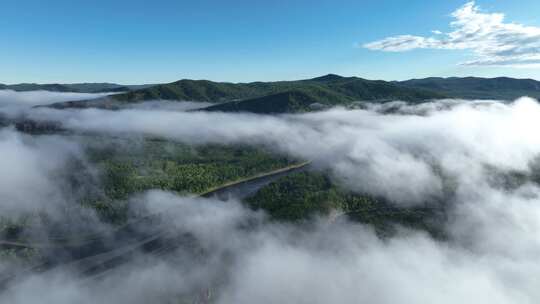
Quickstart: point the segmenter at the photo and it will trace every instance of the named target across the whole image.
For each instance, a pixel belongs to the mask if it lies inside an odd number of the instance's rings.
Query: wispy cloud
[[[472,50],[475,55],[474,59],[461,63],[462,65],[479,66],[535,66],[540,65],[540,27],[529,26],[505,21],[505,15],[501,13],[483,13],[473,0],[450,14],[455,19],[450,24],[454,31],[446,33],[438,31],[433,31],[437,36],[428,37],[409,35],[399,35],[368,43],[363,45],[367,49],[394,52],[399,52],[418,49]]]

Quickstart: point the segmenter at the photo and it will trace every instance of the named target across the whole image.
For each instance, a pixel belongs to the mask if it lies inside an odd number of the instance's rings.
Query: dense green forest
[[[435,221],[443,215],[443,210],[437,207],[425,207],[399,208],[383,199],[364,194],[353,193],[341,187],[326,174],[321,172],[299,172],[280,179],[262,188],[255,194],[246,200],[246,204],[256,210],[263,210],[269,214],[272,219],[280,221],[296,222],[308,220],[316,216],[327,216],[331,219],[347,218],[354,221],[372,225],[380,235],[387,235],[393,233],[397,225],[428,231],[437,237],[441,237],[441,229]]]
[[[152,189],[159,189],[183,193],[200,194],[225,184],[291,165],[294,161],[286,157],[272,154],[261,149],[245,146],[232,146],[214,145],[190,146],[164,140],[146,138],[135,143],[131,142],[118,143],[116,139],[105,145],[93,145],[91,140],[87,141],[90,161],[96,164],[101,172],[106,201],[98,200],[92,204],[107,220],[120,221],[125,219],[119,215],[115,214],[120,203],[116,205],[111,201],[121,201],[136,193]]]
[[[155,139],[149,139],[143,141],[135,151],[128,151],[112,146],[105,149],[100,148],[90,150],[91,159],[103,169],[106,193],[113,199],[122,199],[133,193],[151,189],[160,189],[188,193],[202,193],[225,183],[284,167],[293,164],[291,160],[285,157],[273,155],[260,149],[244,146],[226,146],[214,145],[192,146]]]

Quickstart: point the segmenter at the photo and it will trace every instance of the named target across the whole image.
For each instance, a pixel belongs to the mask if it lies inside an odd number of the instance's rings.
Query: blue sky
[[[400,35],[431,36],[432,29],[450,33],[451,14],[468,1],[371,0],[342,1],[310,0],[237,1],[121,0],[114,1],[50,0],[3,0],[0,12],[0,35],[2,42],[0,49],[0,83],[37,82],[92,82],[105,81],[129,84],[167,82],[183,78],[206,79],[237,82],[241,81],[299,79],[331,73],[375,79],[396,80],[434,76],[505,76],[540,79],[540,68],[533,66],[526,67],[504,66],[464,66],[459,64],[474,59],[474,49],[438,49],[410,47],[408,52],[388,52],[385,45],[375,50],[362,47],[364,44]],[[504,13],[506,22],[513,22],[532,27],[540,27],[540,0],[505,1],[501,0],[479,0],[475,2],[483,13]]]

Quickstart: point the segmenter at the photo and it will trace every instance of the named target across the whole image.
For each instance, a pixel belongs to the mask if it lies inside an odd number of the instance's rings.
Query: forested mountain
[[[540,82],[532,79],[517,79],[505,77],[491,78],[468,77],[462,78],[452,77],[450,78],[433,78],[415,79],[394,83],[411,88],[422,89],[433,91],[456,98],[473,99],[495,99],[512,100],[523,96],[527,96],[536,98],[540,98]]]
[[[210,108],[214,110],[220,109],[230,111],[249,111],[263,113],[278,113],[291,110],[306,110],[310,104],[337,105],[347,104],[357,100],[370,101],[401,100],[416,102],[438,98],[443,98],[448,96],[422,89],[409,88],[383,81],[375,81],[354,77],[344,77],[329,74],[325,76],[306,80],[270,82],[234,83],[213,82],[206,80],[182,80],[167,84],[158,85],[121,94],[113,95],[90,101],[76,101],[56,104],[52,107],[62,108],[71,107],[92,107],[115,108],[128,104],[152,100],[199,101],[231,104]]]
[[[214,111],[268,113],[280,113],[303,112],[338,105],[346,105],[356,101],[382,102],[396,100],[419,102],[443,98],[486,99],[512,100],[524,96],[540,98],[540,82],[531,79],[495,78],[478,78],[474,77],[458,78],[430,78],[391,82],[376,80],[368,80],[356,77],[343,77],[332,73],[316,78],[293,81],[238,83],[216,82],[205,80],[193,80],[185,79],[170,83],[154,85],[124,86],[107,83],[57,84],[44,85],[28,84],[5,86],[0,85],[0,89],[26,90],[41,89],[62,92],[120,92],[117,94],[90,100],[63,102],[51,106],[57,108],[82,108],[91,107],[117,109],[137,103],[158,100],[207,102],[217,103],[205,110]]]

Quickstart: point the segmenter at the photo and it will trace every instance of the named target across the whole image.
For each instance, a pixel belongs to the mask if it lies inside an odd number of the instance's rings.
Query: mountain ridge
[[[356,101],[379,102],[398,100],[417,103],[441,98],[514,100],[522,96],[540,98],[540,82],[532,79],[518,79],[506,77],[485,78],[477,77],[433,77],[400,81],[369,80],[358,77],[346,77],[335,74],[328,74],[322,76],[308,79],[287,81],[237,83],[184,79],[165,84],[147,85],[130,89],[129,91],[89,100],[62,102],[50,106],[56,108],[83,108],[92,107],[110,109],[118,109],[138,103],[156,100],[208,102],[217,104],[208,108],[209,112],[219,109],[223,111],[266,113],[300,112],[340,105],[345,106]],[[94,84],[77,84],[87,90],[105,86],[107,83]],[[315,106],[309,106],[309,102]]]
[[[482,77],[449,77],[445,78],[439,77],[432,77],[420,79],[412,79],[393,83],[404,86],[414,88],[422,88],[428,90],[440,92],[453,98],[474,99],[493,99],[512,100],[523,96],[527,96],[535,98],[540,98],[540,81],[528,78],[521,79],[506,77],[483,78]]]
[[[86,82],[84,83],[72,83],[68,84],[52,83],[48,84],[28,83],[21,83],[8,85],[6,84],[0,84],[0,90],[10,90],[22,92],[42,90],[56,92],[88,93],[124,92],[133,90],[142,89],[152,86],[155,84],[132,85],[124,85],[120,84],[103,82],[104,83],[96,83]]]
[[[395,99],[413,102],[448,97],[438,93],[420,89],[409,88],[378,80],[368,80],[356,77],[345,77],[333,74],[309,79],[290,81],[240,83],[216,82],[205,80],[194,80],[184,79],[173,82],[91,100],[66,102],[52,105],[52,107],[59,108],[75,107],[79,108],[90,107],[99,107],[111,109],[118,108],[130,104],[154,100],[195,101],[218,103],[225,103],[234,102],[235,106],[227,106],[228,110],[236,107],[239,111],[251,101],[260,105],[264,100],[268,102],[279,103],[281,108],[289,108],[282,103],[295,102],[297,97],[302,96],[301,100],[311,100],[315,103],[319,103],[327,105],[345,105],[359,100],[372,101]],[[285,92],[295,92],[292,94],[281,94]],[[276,111],[264,107],[273,113]],[[286,98],[278,101],[278,97]],[[297,107],[291,105],[292,109]]]

